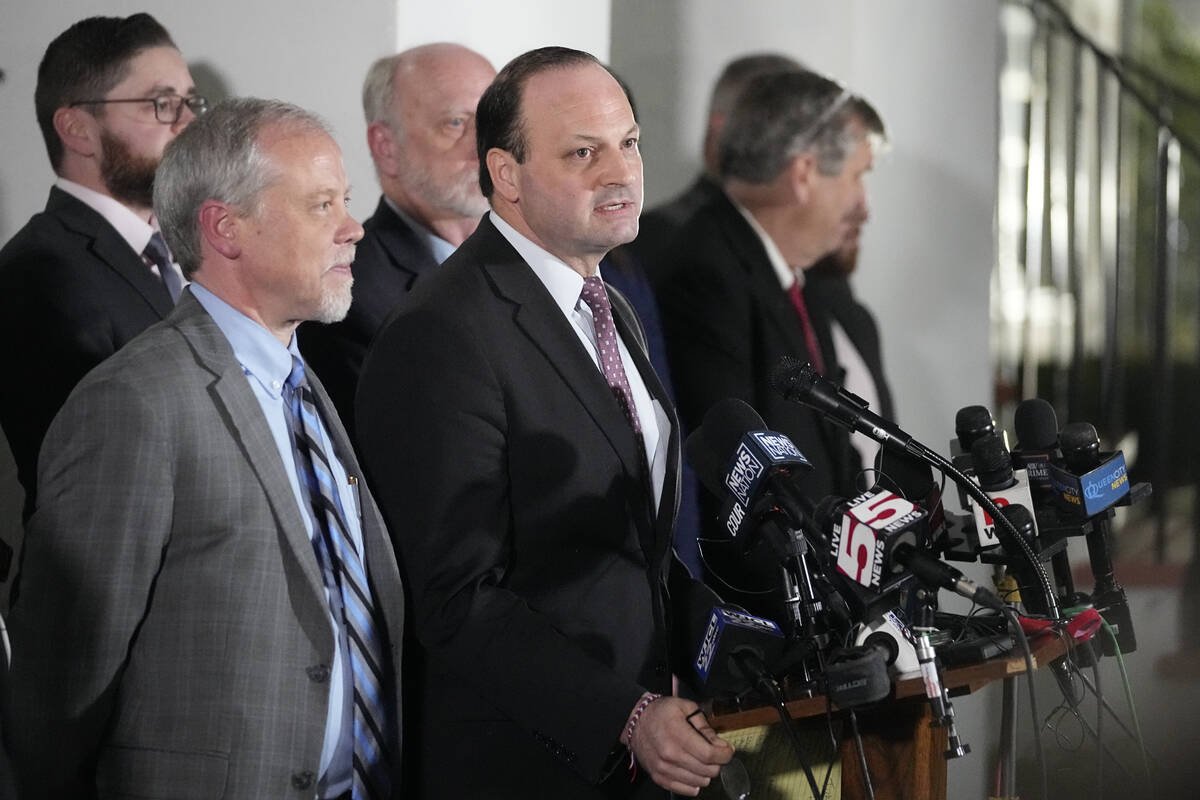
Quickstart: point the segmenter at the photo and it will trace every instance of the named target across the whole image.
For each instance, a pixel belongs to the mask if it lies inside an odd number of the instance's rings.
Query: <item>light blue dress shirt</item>
[[[230,344],[260,405],[286,472],[310,541],[314,535],[312,514],[296,470],[290,433],[285,416],[282,390],[292,368],[292,356],[300,356],[294,334],[287,348],[269,331],[234,308],[198,283],[192,283],[188,288],[213,319]],[[344,655],[340,646],[335,648],[330,677],[330,697],[320,765],[322,797],[335,797],[350,789],[352,778],[352,752],[338,747],[339,742],[352,742],[352,733],[344,729],[348,720],[352,725],[352,707],[348,695],[349,673],[343,671]],[[363,552],[360,511],[355,490],[350,484],[344,467],[336,457],[323,423],[321,429],[322,446],[329,456],[351,536],[359,552]],[[344,642],[340,624],[330,611],[330,621],[336,642]]]

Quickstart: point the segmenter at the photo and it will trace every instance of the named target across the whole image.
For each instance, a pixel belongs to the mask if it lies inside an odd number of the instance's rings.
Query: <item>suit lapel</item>
[[[405,275],[406,288],[411,289],[418,276],[428,271],[435,269],[438,265],[425,244],[406,222],[394,212],[382,196],[374,215],[364,223],[364,228],[374,234],[394,269]]]
[[[674,406],[652,366],[642,345],[644,338],[640,333],[634,310],[617,291],[609,287],[614,313],[614,321],[620,336],[630,354],[649,393],[662,406],[669,420],[670,428],[666,443],[667,449],[666,471],[656,517],[652,514],[654,522],[654,545],[647,550],[656,557],[661,556],[670,545],[680,497],[680,425]],[[647,476],[648,491],[650,477]],[[649,507],[652,513],[652,503]]]
[[[755,231],[728,198],[724,194],[716,206],[727,237],[736,253],[738,262],[747,265],[747,279],[750,290],[756,296],[770,323],[785,340],[789,351],[794,354],[807,354],[807,348],[795,309],[780,285],[763,244]]]
[[[640,461],[629,424],[613,397],[606,381],[579,341],[577,335],[539,279],[489,220],[484,220],[469,241],[477,248],[478,260],[499,294],[515,306],[514,322],[545,356],[605,435],[628,473],[639,477],[641,473]]]
[[[278,525],[282,551],[291,555],[292,569],[298,573],[316,604],[313,609],[323,624],[315,628],[324,632],[317,641],[330,638],[323,581],[289,480],[261,408],[231,347],[214,321],[190,293],[184,292],[172,321],[191,346],[199,363],[214,374],[215,380],[210,384],[209,391],[263,489]]]
[[[174,304],[163,282],[153,274],[141,258],[105,219],[96,211],[66,192],[54,187],[51,192],[46,211],[59,217],[65,227],[91,239],[90,251],[122,278],[164,319],[170,314]]]

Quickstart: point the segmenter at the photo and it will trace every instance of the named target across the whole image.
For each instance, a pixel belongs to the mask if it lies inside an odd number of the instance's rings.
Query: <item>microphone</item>
[[[1011,451],[1014,467],[1024,467],[1028,476],[1031,492],[1037,499],[1048,499],[1053,493],[1048,465],[1062,461],[1058,443],[1058,424],[1053,406],[1041,398],[1029,398],[1018,404],[1014,414],[1014,427],[1017,438],[1017,447]]]
[[[956,414],[955,421],[956,442],[961,453],[969,453],[974,442],[982,437],[996,433],[995,422],[990,411],[986,406],[978,405],[973,405],[961,408]]]
[[[996,433],[995,421],[989,409],[982,405],[974,405],[960,408],[955,417],[955,428],[956,438],[950,440],[951,463],[969,477],[974,475],[974,467],[971,455],[971,449],[974,442],[986,436]],[[958,494],[961,509],[969,509],[971,505],[967,494],[963,487],[958,486]]]
[[[978,438],[971,444],[971,457],[979,486],[1000,510],[1009,505],[1021,505],[1032,511],[1033,500],[1027,475],[1024,470],[1014,470],[1010,456],[1001,437],[993,433]],[[981,550],[1000,545],[994,518],[977,503],[970,503],[975,522],[978,546]]]
[[[1073,423],[1063,427],[1059,437],[1065,464],[1072,473],[1083,477],[1080,482],[1089,482],[1084,491],[1084,499],[1108,504],[1091,516],[1092,530],[1085,536],[1095,583],[1092,601],[1113,630],[1121,654],[1136,651],[1136,639],[1125,591],[1115,578],[1110,552],[1112,505],[1127,494],[1129,490],[1123,455],[1118,451],[1103,462],[1104,474],[1100,481],[1087,481],[1101,466],[1102,461],[1098,436],[1094,427],[1087,423]],[[1102,641],[1105,655],[1115,655],[1114,643],[1106,637]],[[1093,484],[1099,488],[1094,492],[1087,491]]]
[[[796,527],[800,526],[811,503],[794,485],[794,477],[813,468],[787,436],[767,429],[760,415],[748,404],[736,398],[728,398],[713,405],[706,414],[701,426],[689,436],[685,444],[687,457],[701,481],[717,498],[727,498],[722,514],[726,529],[735,539],[745,530],[761,497],[769,491]]]
[[[884,445],[907,450],[913,442],[912,437],[891,422],[869,410],[868,403],[860,397],[819,375],[810,363],[784,355],[777,364],[770,377],[770,385],[787,400],[807,405],[839,425],[864,434]]]
[[[914,574],[920,582],[931,588],[945,588],[981,606],[1001,611],[1005,609],[1004,603],[991,591],[972,582],[959,571],[908,543],[902,543],[896,547],[893,553],[895,560]]]
[[[758,678],[759,669],[750,669],[748,665],[767,665],[778,659],[784,651],[785,640],[779,625],[770,620],[752,615],[731,605],[722,604],[713,607],[693,664],[701,688],[712,694],[739,694],[754,686]]]
[[[925,461],[948,476],[971,497],[986,507],[995,505],[990,498],[956,466],[891,423],[868,410],[865,401],[817,375],[810,364],[802,364],[794,358],[784,357],[778,363],[771,376],[771,385],[788,400],[808,405],[834,422],[861,432],[890,447],[900,449]],[[1053,585],[1028,543],[1014,533],[1013,540],[1036,573],[1050,603],[1049,614],[1057,618],[1059,611]]]

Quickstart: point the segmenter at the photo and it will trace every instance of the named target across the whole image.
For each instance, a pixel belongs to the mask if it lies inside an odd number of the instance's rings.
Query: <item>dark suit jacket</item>
[[[673,261],[669,248],[675,236],[694,214],[714,199],[723,195],[720,184],[703,172],[686,190],[671,200],[643,214],[639,223],[639,233],[635,240],[624,247],[630,249],[652,279],[656,279],[669,269]]]
[[[163,283],[98,212],[57,187],[51,189],[45,211],[34,216],[0,251],[0,339],[6,343],[5,380],[0,389],[0,425],[8,439],[26,495],[25,518],[32,512],[35,499],[38,450],[49,424],[73,388],[86,373],[148,327],[168,316],[174,305]]]
[[[827,328],[830,320],[836,321],[846,333],[868,368],[879,396],[879,407],[871,409],[887,419],[894,419],[895,411],[892,398],[883,368],[881,342],[877,324],[870,311],[855,298],[847,275],[812,269],[805,273],[804,293],[807,306],[816,326]]]
[[[365,234],[358,244],[353,267],[352,303],[346,319],[329,325],[307,321],[298,330],[299,345],[305,359],[322,379],[346,428],[354,435],[354,398],[360,372],[370,344],[391,312],[403,302],[419,277],[438,266],[424,239],[395,213],[382,196],[374,215],[363,223]]]
[[[672,261],[657,286],[676,391],[685,428],[695,431],[712,405],[730,396],[744,400],[760,413],[769,428],[788,435],[814,467],[799,483],[800,490],[815,503],[828,494],[852,496],[859,460],[846,431],[827,422],[808,408],[785,400],[770,386],[770,376],[782,356],[810,359],[796,311],[780,285],[759,237],[724,193],[697,212],[677,235],[670,250]],[[777,560],[762,546],[749,561],[743,558],[739,547],[724,547],[719,543],[729,538],[718,521],[720,502],[705,494],[702,505],[706,560],[716,574],[743,588],[767,589],[778,581]],[[779,617],[778,598],[756,603],[753,595],[738,595],[722,587],[722,595],[766,616]],[[827,370],[837,370],[828,329],[815,325]]]
[[[456,253],[417,287],[403,310],[380,333],[365,364],[358,396],[359,443],[369,478],[402,556],[423,662],[421,724],[406,734],[418,746],[416,798],[547,798],[664,795],[643,778],[630,785],[617,739],[642,691],[670,692],[672,663],[668,645],[667,581],[678,598],[698,590],[669,552],[678,488],[678,428],[670,401],[639,348],[642,339],[627,304],[612,291],[615,319],[648,388],[671,419],[668,471],[658,513],[654,512],[632,432],[603,377],[541,282],[487,218]],[[607,790],[593,787],[608,777]]]
[[[174,314],[87,375],[47,433],[40,473],[42,491],[26,537],[20,579],[23,587],[9,619],[14,658],[5,688],[3,729],[27,798],[229,798],[314,796],[329,698],[329,669],[335,646],[321,574],[282,460],[254,394],[225,336],[198,302],[186,293]],[[385,625],[385,652],[399,665],[404,598],[392,549],[371,494],[363,490],[360,505],[367,569]],[[335,451],[350,474],[360,474],[352,448],[318,381],[312,381]]]

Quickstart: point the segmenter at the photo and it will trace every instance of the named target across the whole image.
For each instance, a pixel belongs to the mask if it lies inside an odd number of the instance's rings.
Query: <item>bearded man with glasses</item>
[[[35,97],[36,115],[56,177],[45,210],[35,216],[0,251],[0,336],[8,345],[4,359],[5,382],[0,390],[0,421],[12,451],[25,493],[24,516],[27,520],[34,504],[37,455],[49,423],[82,376],[149,326],[168,316],[185,282],[158,232],[152,209],[154,178],[164,149],[208,104],[196,94],[188,68],[166,29],[147,13],[125,17],[93,17],[77,22],[51,42],[39,66]]]

